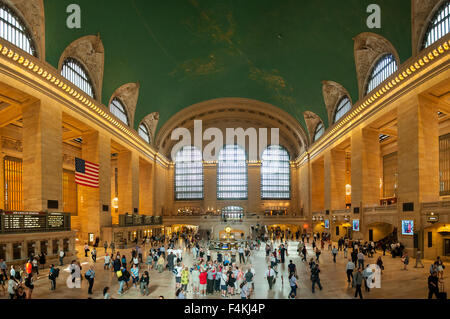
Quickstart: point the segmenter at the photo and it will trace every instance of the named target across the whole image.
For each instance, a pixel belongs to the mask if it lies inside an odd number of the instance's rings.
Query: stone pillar
[[[5,192],[4,173],[4,154],[2,151],[2,142],[1,133],[0,136],[0,209],[5,209],[5,205],[4,201],[5,195],[4,190]]]
[[[207,209],[208,207],[216,209],[216,210],[221,208],[218,206],[217,197],[217,165],[213,165],[209,164],[205,165],[203,170],[204,174],[204,209]]]
[[[312,212],[318,212],[324,210],[324,162],[323,158],[320,158],[311,163],[311,208]]]
[[[311,190],[310,169],[310,165],[309,161],[302,164],[299,170],[299,187],[298,185],[299,193],[299,204],[302,216],[308,217],[312,217],[311,202]]]
[[[261,200],[261,164],[249,164],[248,167],[248,211],[253,213],[262,213]]]
[[[29,211],[43,211],[48,209],[48,200],[58,201],[58,208],[52,211],[62,211],[62,162],[63,158],[62,147],[62,110],[57,106],[50,102],[41,101],[23,107],[23,188],[24,210]]]
[[[325,210],[330,210],[330,212],[334,210],[340,210],[345,209],[345,191],[346,163],[346,155],[344,150],[329,150],[324,153],[324,194]]]
[[[399,210],[402,216],[398,221],[398,228],[401,229],[401,220],[414,220],[414,232],[423,230],[424,225],[421,225],[420,208],[421,203],[439,201],[439,128],[437,110],[437,106],[430,101],[420,96],[416,96],[401,104],[398,108],[398,193]],[[413,236],[401,236],[399,239],[411,252],[414,246]],[[414,203],[414,211],[408,212],[402,212],[404,203]]]
[[[151,193],[152,189],[152,166],[145,160],[141,159],[139,162],[139,213],[143,215],[152,215],[152,208],[153,194]]]
[[[36,256],[40,254],[41,252],[41,243],[40,239],[38,240],[36,240],[34,244],[35,244],[35,254]]]
[[[82,135],[83,142],[82,147],[82,159],[99,165],[99,188],[94,188],[78,185],[78,192],[80,199],[79,215],[80,223],[80,239],[87,242],[89,233],[93,233],[95,237],[100,236],[100,231],[102,226],[111,226],[111,180],[110,176],[111,172],[111,141],[109,137],[98,132],[90,132]],[[103,212],[103,205],[109,206],[109,212]]]
[[[352,192],[352,208],[359,207],[380,206],[380,179],[381,175],[380,160],[380,154],[379,131],[367,128],[368,129],[355,128],[352,133],[351,142],[351,170]]]
[[[13,259],[13,243],[6,243],[6,251],[5,253],[6,261],[12,261]]]
[[[128,213],[129,214],[133,214],[135,210],[139,210],[139,157],[137,153],[133,151],[123,151],[119,153],[118,160],[118,183],[119,213],[122,214]]]
[[[439,131],[437,109],[435,105],[424,98],[416,97],[398,107],[398,198],[400,203],[410,202],[414,202],[414,211],[420,211],[420,203],[423,202],[439,201]]]

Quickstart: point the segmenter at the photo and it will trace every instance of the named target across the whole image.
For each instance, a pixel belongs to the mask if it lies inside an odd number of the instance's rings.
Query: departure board
[[[28,212],[8,212],[0,212],[0,233],[40,232],[61,231],[66,230],[70,230],[70,220],[67,213]]]

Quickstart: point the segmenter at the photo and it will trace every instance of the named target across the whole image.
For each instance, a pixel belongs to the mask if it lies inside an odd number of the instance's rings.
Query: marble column
[[[119,153],[118,160],[118,185],[119,213],[122,214],[128,213],[129,214],[133,214],[135,210],[139,210],[139,157],[137,153],[132,151],[123,151]]]
[[[29,211],[62,211],[62,162],[63,158],[62,149],[62,112],[60,107],[51,102],[40,101],[23,107],[23,188],[24,210]],[[54,209],[48,209],[48,200],[58,201],[58,208]]]
[[[346,158],[346,154],[344,150],[336,150],[325,151],[324,158],[324,194],[325,210],[330,210],[330,214],[334,210],[340,210],[345,209],[345,196]]]
[[[95,237],[100,236],[101,226],[111,226],[111,180],[110,176],[111,172],[111,141],[109,137],[98,132],[89,132],[82,135],[83,142],[82,147],[82,159],[94,163],[99,164],[99,188],[94,188],[78,185],[78,192],[81,197],[79,210],[80,228],[80,239],[87,242],[89,233],[93,233]],[[105,204],[110,208],[107,212],[102,210]]]

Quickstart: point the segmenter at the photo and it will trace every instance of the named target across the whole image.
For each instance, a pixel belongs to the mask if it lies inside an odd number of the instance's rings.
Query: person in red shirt
[[[26,274],[29,275],[32,273],[32,264],[30,260],[28,260],[25,266]]]
[[[207,272],[204,270],[200,273],[199,278],[200,288],[200,292],[202,296],[206,296],[207,277]]]

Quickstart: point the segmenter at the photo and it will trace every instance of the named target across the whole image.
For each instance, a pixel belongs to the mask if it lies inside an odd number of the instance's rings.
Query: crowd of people
[[[374,285],[377,272],[381,275],[384,270],[383,258],[385,251],[374,259],[379,247],[373,242],[351,241],[347,238],[339,238],[335,244],[331,242],[328,234],[324,233],[303,234],[295,233],[265,233],[241,240],[229,250],[224,251],[212,249],[207,235],[205,239],[193,231],[173,233],[170,237],[150,237],[145,239],[131,250],[131,255],[127,256],[116,250],[114,243],[103,243],[104,255],[103,269],[111,274],[118,284],[117,295],[122,295],[135,288],[142,296],[150,295],[150,274],[155,277],[164,272],[169,272],[175,279],[174,296],[179,299],[212,296],[219,298],[232,298],[251,299],[255,290],[256,267],[252,264],[256,253],[265,251],[266,270],[258,276],[263,276],[267,282],[266,288],[270,291],[278,280],[283,283],[286,277],[290,288],[288,298],[296,299],[299,285],[310,286],[312,293],[324,289],[321,279],[321,253],[327,249],[335,264],[339,255],[346,260],[345,273],[349,289],[354,289],[354,297],[363,299],[362,286],[367,294]],[[51,290],[57,290],[56,283],[61,269],[50,263],[48,273],[43,271],[46,266],[46,255],[31,256],[23,268],[12,265],[8,272],[4,261],[0,259],[0,288],[12,299],[31,299],[35,281],[44,273],[48,278]],[[92,296],[96,275],[95,266],[97,262],[97,245],[92,248],[86,244],[84,248],[84,256],[92,259],[92,263],[83,269],[79,259],[73,259],[66,270],[70,273],[65,282],[68,288],[81,289],[83,280],[87,281],[88,294]],[[429,298],[439,295],[439,286],[442,282],[445,265],[439,257],[431,266],[428,280]],[[300,282],[296,264],[289,258],[289,239],[298,238],[297,252],[309,275],[310,283]],[[402,250],[401,259],[402,269],[408,270],[409,258],[408,254]],[[111,298],[111,287],[103,287],[103,295],[106,300]],[[396,249],[403,246],[395,244],[391,249],[393,258],[398,255]],[[59,255],[60,265],[63,265],[64,253]],[[279,264],[288,265],[280,270]],[[421,260],[416,260],[416,266]]]

